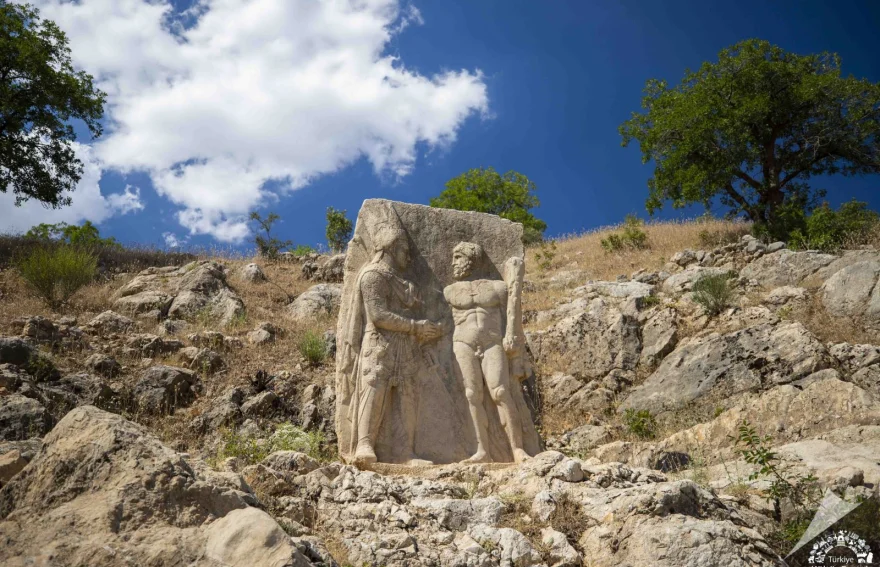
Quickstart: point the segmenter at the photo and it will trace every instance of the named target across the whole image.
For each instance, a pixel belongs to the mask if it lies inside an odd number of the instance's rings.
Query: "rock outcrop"
[[[142,427],[93,407],[83,406],[72,411],[45,437],[43,447],[29,464],[0,489],[0,530],[5,540],[0,549],[0,563],[12,566],[34,564],[111,566],[121,564],[180,566],[254,565],[254,560],[265,561],[256,564],[305,567],[311,565],[273,519],[259,509],[250,507],[257,501],[246,485],[232,475],[205,472],[191,460],[167,448]]]
[[[114,309],[154,320],[194,317],[198,314],[205,314],[223,326],[244,312],[244,304],[237,294],[227,285],[225,272],[221,265],[212,261],[196,261],[181,267],[147,268],[117,291],[114,297]]]

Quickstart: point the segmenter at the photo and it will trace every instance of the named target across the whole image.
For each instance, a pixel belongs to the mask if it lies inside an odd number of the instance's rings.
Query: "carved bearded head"
[[[453,258],[452,262],[453,276],[456,280],[461,280],[470,276],[477,266],[479,261],[483,254],[483,249],[477,244],[469,242],[460,242],[453,250]]]

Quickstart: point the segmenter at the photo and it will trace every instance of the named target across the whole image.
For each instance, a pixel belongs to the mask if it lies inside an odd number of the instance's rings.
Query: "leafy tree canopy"
[[[54,208],[70,205],[71,199],[63,193],[73,190],[81,177],[84,165],[76,157],[71,143],[76,139],[70,119],[82,120],[95,138],[103,133],[99,121],[103,113],[105,94],[93,86],[93,78],[84,72],[73,70],[66,36],[54,22],[40,19],[36,9],[28,5],[0,2],[0,193],[11,189],[16,197],[16,206],[32,198]]]
[[[35,226],[28,230],[24,237],[45,240],[58,240],[65,243],[77,246],[91,246],[95,245],[121,247],[120,243],[113,237],[100,238],[99,229],[89,221],[85,221],[82,225],[69,225],[65,223],[49,224],[43,223]]]
[[[338,253],[344,251],[353,233],[353,222],[346,217],[346,210],[338,210],[332,207],[328,207],[326,215],[327,221],[326,236],[329,247],[333,252]]]
[[[645,164],[653,159],[656,171],[648,183],[647,209],[653,213],[669,199],[675,208],[698,202],[707,205],[717,196],[733,215],[744,214],[773,237],[784,238],[792,228],[781,217],[786,208],[809,209],[818,202],[806,181],[812,176],[828,174],[857,175],[880,172],[880,84],[841,75],[839,57],[835,54],[796,55],[762,40],[746,40],[720,52],[717,62],[705,62],[697,72],[686,71],[681,84],[670,88],[665,80],[650,79],[646,85],[642,113],[637,112],[619,128],[625,147],[634,139],[639,142]]]
[[[472,169],[448,181],[440,195],[431,199],[429,203],[432,207],[489,213],[523,224],[524,230],[523,241],[527,244],[540,241],[547,226],[545,222],[537,218],[529,211],[540,204],[536,194],[536,185],[524,175],[515,171],[509,171],[501,176],[493,167]]]

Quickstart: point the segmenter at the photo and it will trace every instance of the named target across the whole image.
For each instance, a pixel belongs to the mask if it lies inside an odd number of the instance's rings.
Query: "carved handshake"
[[[442,336],[444,332],[444,328],[441,324],[426,320],[419,320],[415,322],[414,333],[420,342],[428,342],[436,339]]]

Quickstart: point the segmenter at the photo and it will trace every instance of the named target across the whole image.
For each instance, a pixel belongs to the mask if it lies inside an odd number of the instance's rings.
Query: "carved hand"
[[[443,333],[443,329],[442,325],[426,320],[420,320],[416,322],[415,329],[415,333],[418,339],[423,342],[427,342],[439,338]]]
[[[517,353],[519,349],[519,338],[513,334],[509,336],[505,336],[503,340],[503,347],[506,353],[511,355]]]

